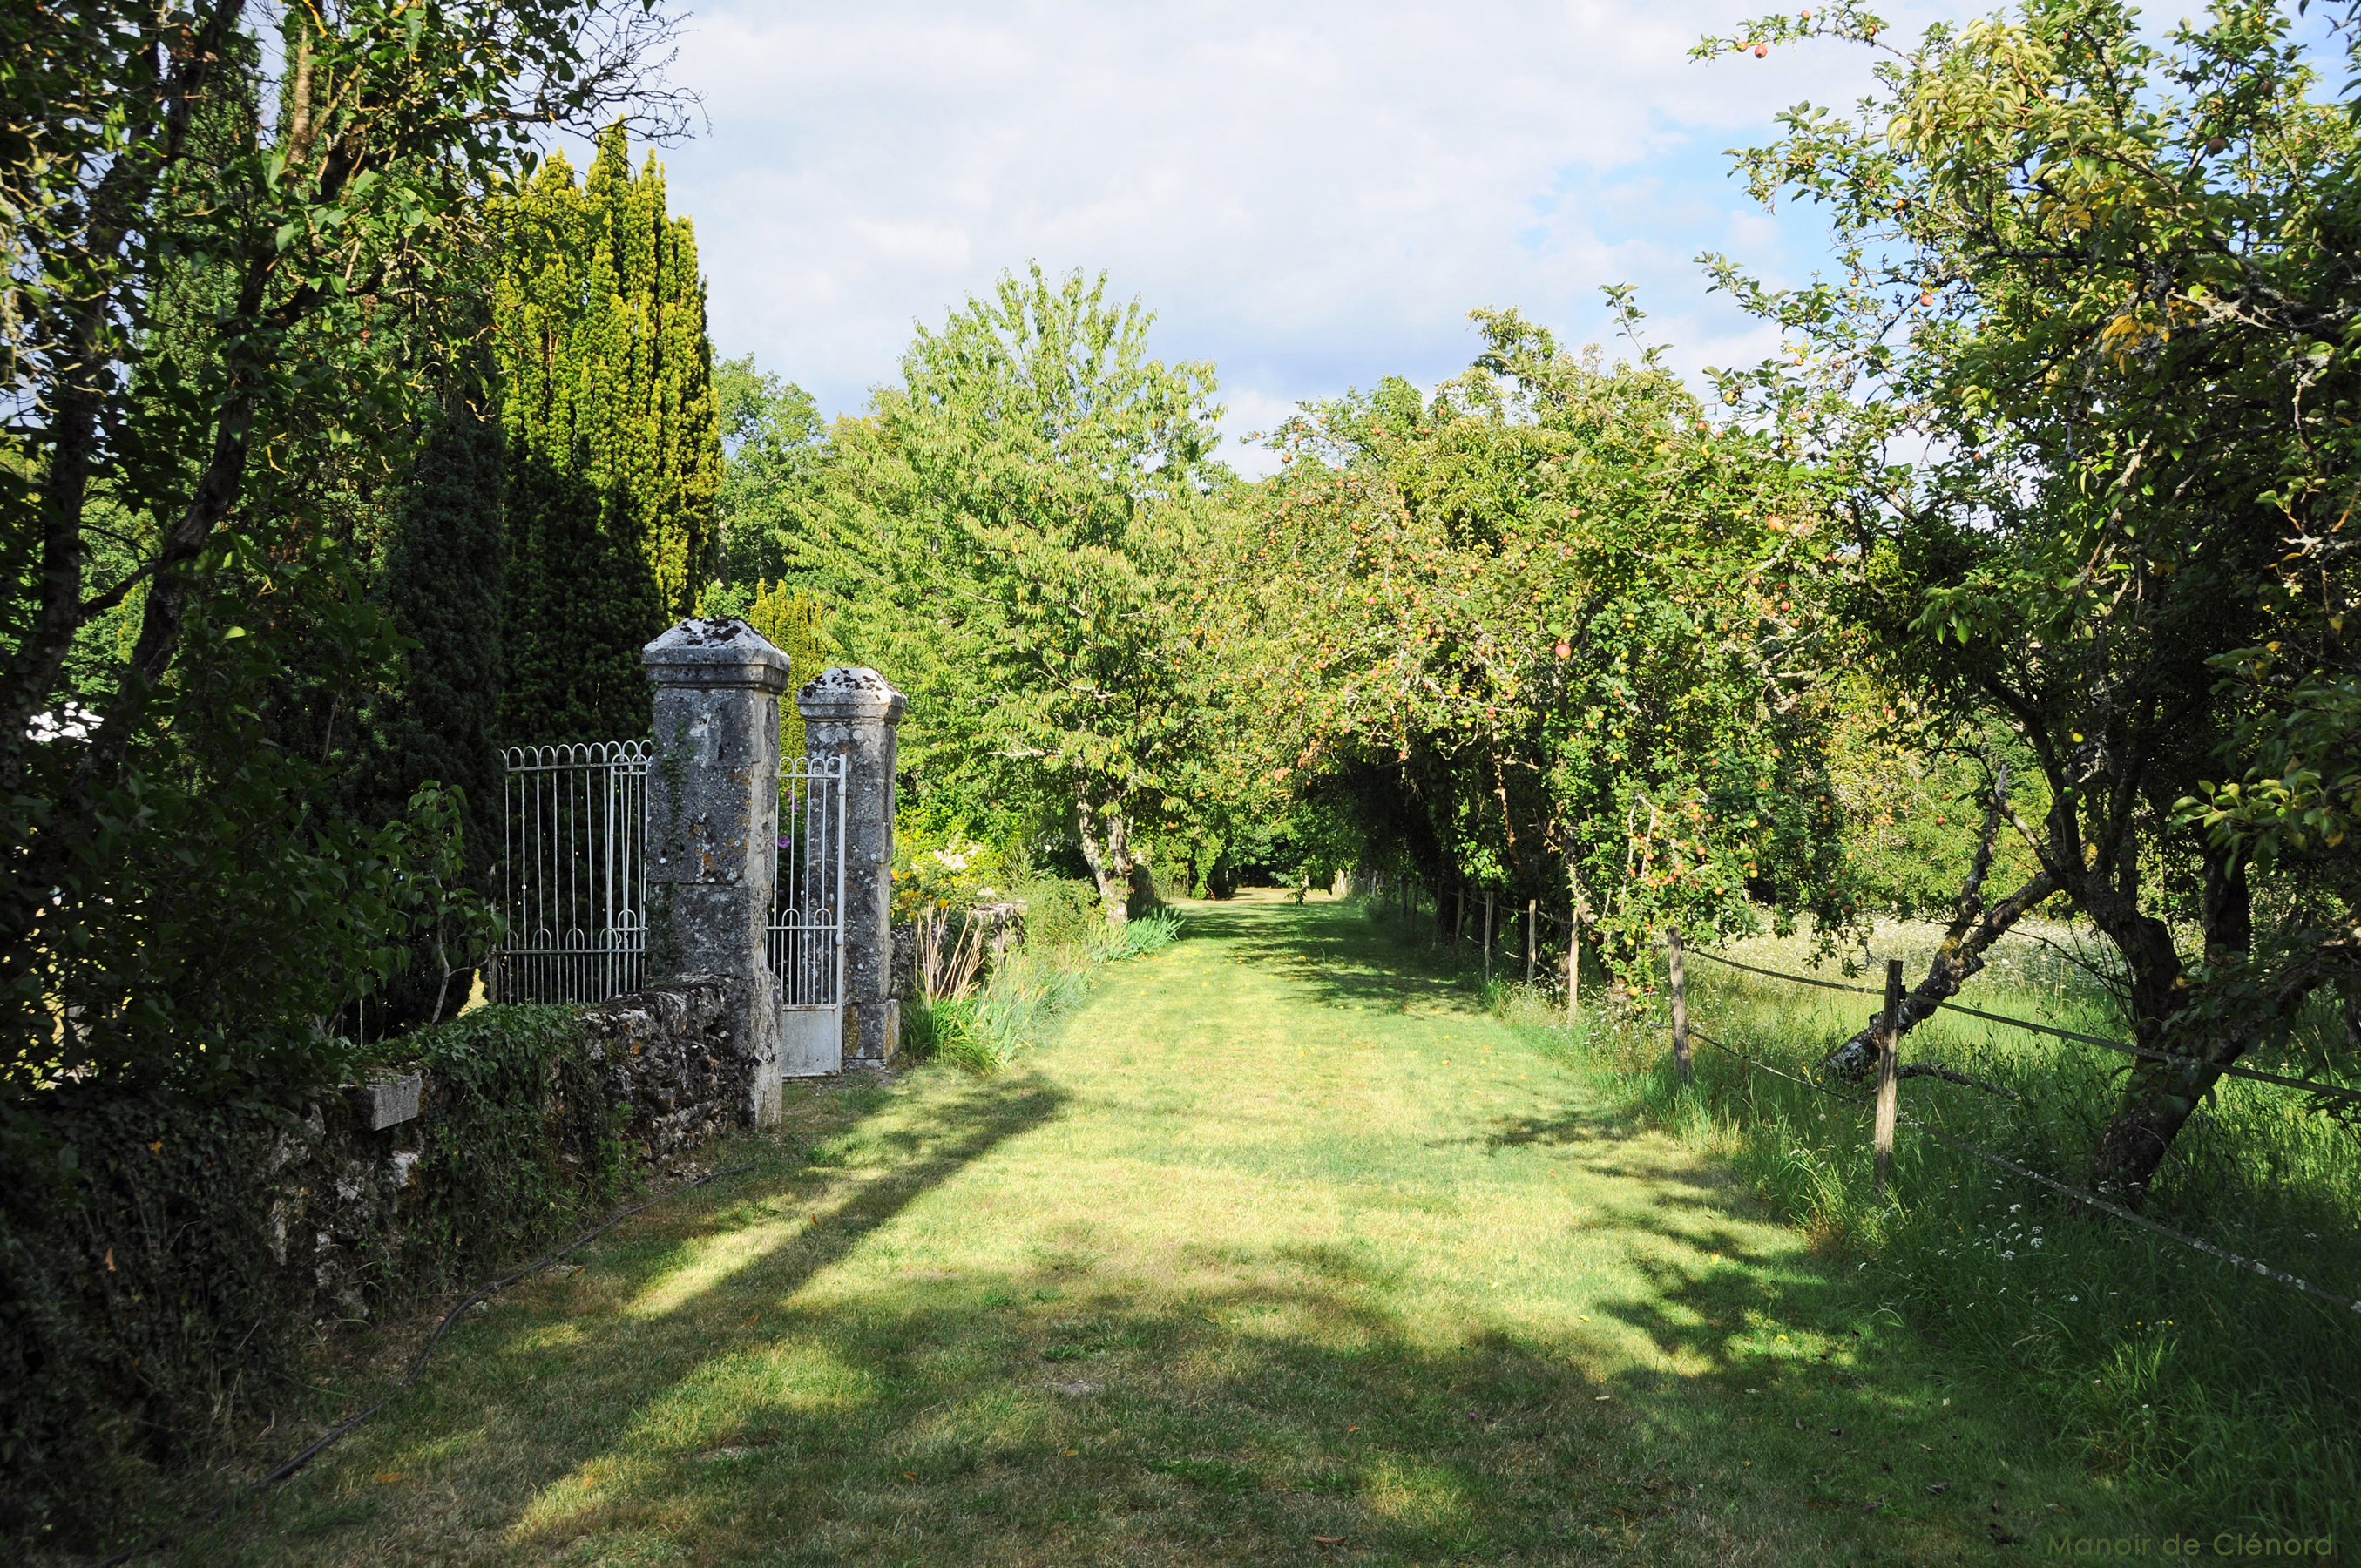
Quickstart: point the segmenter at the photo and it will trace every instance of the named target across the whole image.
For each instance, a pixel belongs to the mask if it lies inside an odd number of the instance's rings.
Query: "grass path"
[[[1573,1079],[1339,905],[1245,902],[1191,909],[1191,936],[1165,952],[1115,967],[1056,1038],[990,1081],[937,1069],[796,1093],[787,1126],[725,1152],[756,1168],[652,1211],[596,1244],[581,1271],[522,1286],[461,1329],[418,1389],[285,1490],[191,1544],[191,1561],[247,1563],[1905,1563],[2039,1558],[2049,1536],[2139,1533],[2123,1500],[2045,1464],[2039,1412],[1999,1409],[1943,1376],[1940,1358],[1688,1154],[1587,1109]]]

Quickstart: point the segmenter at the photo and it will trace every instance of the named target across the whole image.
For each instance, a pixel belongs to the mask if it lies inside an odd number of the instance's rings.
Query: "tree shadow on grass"
[[[1543,1332],[1479,1322],[1440,1343],[1389,1303],[1389,1276],[1347,1246],[1271,1248],[1263,1278],[1170,1291],[1150,1284],[1137,1256],[949,1281],[894,1277],[824,1301],[793,1304],[760,1331],[697,1341],[694,1356],[613,1393],[576,1441],[544,1447],[500,1499],[478,1498],[478,1556],[515,1560],[917,1563],[1274,1561],[1312,1555],[1332,1541],[1356,1562],[1560,1562],[1620,1554],[1645,1563],[1924,1562],[1991,1539],[1996,1486],[1912,1444],[1943,1438],[1942,1422],[1847,1359],[1752,1354],[1739,1345],[1763,1299],[1716,1276],[1661,1273],[1654,1296],[1604,1305],[1705,1364],[1679,1372],[1636,1367],[1578,1321]],[[1849,1344],[1859,1310],[1827,1280],[1793,1269],[1776,1280],[1775,1321]],[[386,1518],[369,1543],[390,1557],[425,1554],[429,1520]],[[511,1401],[476,1412],[483,1456],[528,1412]],[[426,1465],[424,1434],[369,1464]],[[349,1551],[356,1520],[340,1515],[314,1541]],[[773,1279],[747,1276],[718,1289],[776,1299]],[[678,1306],[663,1330],[677,1336],[713,1302]],[[275,1524],[300,1532],[301,1513],[280,1508]]]
[[[1359,905],[1330,904],[1292,905],[1260,903],[1191,905],[1185,914],[1191,933],[1229,942],[1243,959],[1303,989],[1318,1003],[1345,1012],[1401,1012],[1415,1003],[1454,1013],[1480,1014],[1480,1006],[1469,988],[1476,975],[1451,966],[1447,948],[1438,956],[1402,941],[1396,931],[1372,922]]]
[[[1404,1270],[1346,1239],[1209,1246],[1092,1234],[1015,1265],[923,1270],[876,1254],[823,1281],[817,1277],[969,1164],[1060,1114],[1056,1092],[1022,1081],[972,1085],[918,1120],[862,1133],[874,1103],[816,1130],[812,1155],[697,1200],[614,1247],[577,1281],[544,1284],[469,1332],[459,1358],[323,1474],[227,1525],[192,1561],[759,1562],[786,1563],[1174,1563],[1295,1560],[1329,1552],[1353,1563],[1629,1561],[1728,1563],[1943,1561],[2030,1528],[1992,1457],[2026,1442],[2001,1410],[1942,1406],[1951,1384],[1830,1266],[1750,1241],[1702,1190],[1602,1207],[1585,1223],[1625,1235],[1643,1283],[1538,1325],[1466,1299],[1449,1319],[1403,1286]],[[1629,1132],[1572,1113],[1496,1128],[1496,1147],[1532,1142],[1623,1160]],[[1009,1223],[989,1199],[971,1223]]]
[[[1038,1080],[977,1082],[950,1102],[948,1117],[928,1128],[864,1129],[889,1096],[865,1076],[793,1096],[788,1124],[777,1135],[748,1135],[716,1151],[722,1162],[744,1161],[754,1168],[682,1195],[620,1226],[576,1259],[593,1264],[581,1279],[555,1270],[507,1291],[486,1318],[455,1327],[419,1384],[387,1412],[282,1488],[237,1511],[208,1533],[218,1550],[284,1519],[320,1519],[317,1491],[352,1489],[326,1477],[376,1447],[403,1447],[415,1431],[472,1431],[464,1447],[530,1450],[551,1418],[543,1390],[554,1381],[565,1384],[563,1426],[600,1428],[627,1420],[650,1376],[692,1377],[716,1347],[685,1315],[725,1289],[783,1298],[846,1256],[918,1199],[1002,1144],[1053,1119],[1067,1097]],[[865,1135],[884,1159],[873,1179],[846,1182],[846,1149]],[[357,1515],[348,1497],[326,1513],[330,1529],[378,1515],[374,1505]],[[684,1273],[697,1279],[686,1299],[648,1310]],[[712,1258],[756,1232],[768,1243],[749,1256]],[[211,1561],[201,1544],[190,1561]]]

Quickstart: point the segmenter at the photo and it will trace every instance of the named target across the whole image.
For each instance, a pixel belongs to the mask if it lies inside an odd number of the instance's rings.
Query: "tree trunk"
[[[2131,970],[2135,1041],[2145,1047],[2202,1058],[2198,1064],[2136,1058],[2113,1116],[2102,1131],[2092,1154],[2089,1178],[2094,1191],[2136,1206],[2195,1107],[2244,1050],[2248,1036],[2244,1031],[2206,1039],[2183,1034],[2168,1041],[2166,1029],[2192,996],[2182,964],[2166,922],[2136,912],[2111,922],[2093,912],[2093,918],[2113,940]],[[2207,847],[2201,915],[2208,965],[2235,962],[2251,947],[2251,904],[2245,861],[2234,852]]]
[[[1111,930],[1121,931],[1126,927],[1133,861],[1127,847],[1127,825],[1118,806],[1093,807],[1086,788],[1077,787],[1078,830],[1082,854],[1101,897],[1104,918]],[[1093,831],[1093,817],[1104,821],[1104,839]]]

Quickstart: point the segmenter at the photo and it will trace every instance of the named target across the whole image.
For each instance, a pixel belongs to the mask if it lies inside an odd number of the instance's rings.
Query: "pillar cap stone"
[[[644,646],[642,659],[651,676],[659,685],[708,689],[750,689],[771,694],[783,693],[790,684],[790,662],[787,655],[745,621],[732,618],[695,618],[684,620]]]
[[[898,725],[906,705],[906,697],[875,670],[864,667],[835,667],[823,672],[799,690],[795,700],[804,720],[873,721]]]

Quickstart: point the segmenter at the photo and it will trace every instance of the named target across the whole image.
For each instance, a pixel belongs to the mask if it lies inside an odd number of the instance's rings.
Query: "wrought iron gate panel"
[[[498,997],[503,1002],[597,1002],[641,988],[644,976],[646,929],[645,910],[646,782],[653,749],[646,740],[509,748],[504,806],[504,911],[508,923],[507,944],[498,961]]]
[[[842,892],[845,884],[846,763],[841,756],[819,760],[788,759],[780,773],[775,895],[766,934],[767,953],[783,1007],[838,1007],[843,995]]]

